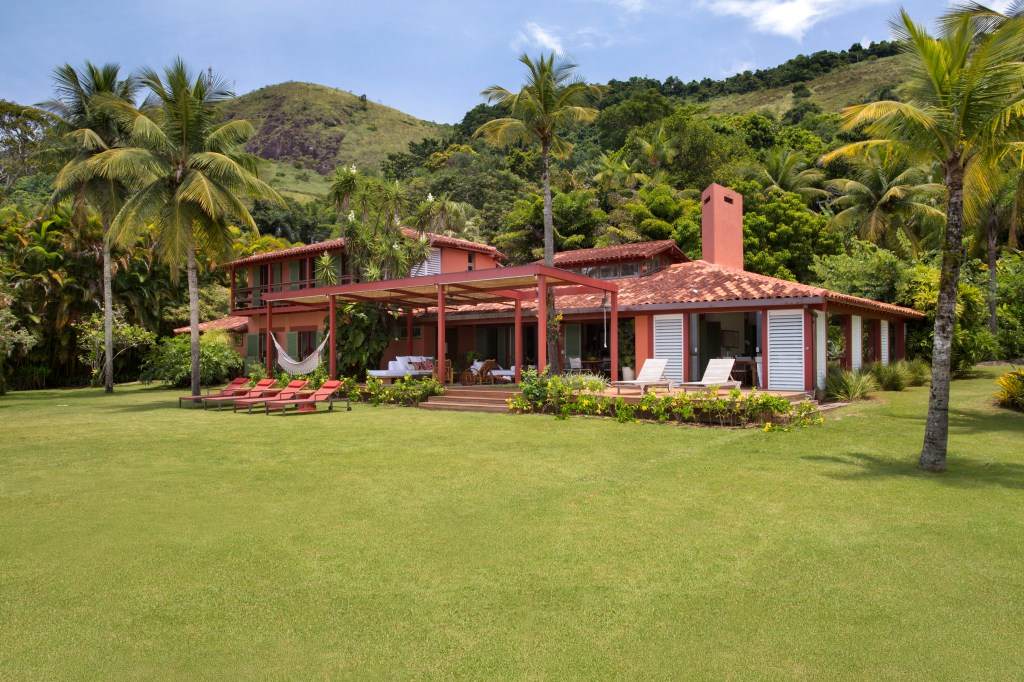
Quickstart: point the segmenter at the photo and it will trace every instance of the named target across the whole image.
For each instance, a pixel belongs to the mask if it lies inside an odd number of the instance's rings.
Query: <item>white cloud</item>
[[[610,4],[614,5],[628,12],[639,12],[648,8],[649,4],[648,0],[605,0]]]
[[[749,60],[734,60],[729,67],[721,69],[721,75],[728,76],[740,74],[746,71],[754,71],[757,66],[756,62]]]
[[[524,31],[520,31],[511,45],[514,50],[520,50],[527,46],[532,47],[537,47],[560,54],[564,52],[562,39],[551,30],[543,27],[533,22],[530,22],[524,25]]]
[[[863,0],[859,2],[848,0],[702,0],[702,4],[717,14],[739,17],[748,21],[755,30],[766,33],[773,33],[801,40],[804,34],[819,22],[862,7],[866,4],[876,4],[888,0]]]

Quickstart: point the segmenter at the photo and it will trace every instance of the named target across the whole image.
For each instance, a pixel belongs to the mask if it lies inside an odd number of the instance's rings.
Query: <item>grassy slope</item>
[[[326,174],[339,165],[357,164],[362,167],[375,167],[391,152],[406,151],[408,143],[444,134],[447,126],[421,120],[397,110],[371,101],[362,104],[356,95],[329,87],[297,82],[288,82],[262,88],[239,97],[224,106],[229,117],[247,119],[256,127],[257,133],[248,148],[264,158],[289,164],[299,162],[312,171]],[[294,182],[290,177],[282,187],[301,193],[309,191],[308,183]]]
[[[442,677],[798,679],[1011,679],[1023,673],[1017,644],[1024,639],[1024,416],[992,408],[993,370],[979,378],[953,385],[951,473],[940,477],[915,472],[927,389],[913,389],[832,413],[825,427],[795,433],[680,428],[549,417],[458,414],[356,406],[353,411],[285,418],[177,410],[168,391],[123,387],[110,399],[93,390],[15,394],[0,403],[0,678],[219,678]]]
[[[812,94],[812,101],[818,104],[825,111],[838,111],[845,106],[859,103],[883,86],[896,86],[898,91],[903,80],[902,57],[898,56],[872,60],[848,66],[807,82]],[[760,110],[769,110],[780,116],[793,105],[792,86],[758,91],[739,95],[731,95],[712,99],[706,103],[712,113],[725,113],[729,114],[744,113]]]

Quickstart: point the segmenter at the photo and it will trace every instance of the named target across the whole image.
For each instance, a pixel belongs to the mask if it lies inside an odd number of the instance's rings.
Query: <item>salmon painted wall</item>
[[[635,362],[634,371],[638,371],[643,365],[644,361],[653,356],[653,320],[652,316],[646,315],[638,315],[635,318]]]
[[[468,260],[471,252],[460,249],[444,247],[441,250],[441,270],[443,273],[456,272],[464,272],[468,270]],[[474,255],[474,269],[487,269],[496,267],[496,263],[493,257],[484,253],[472,252]]]

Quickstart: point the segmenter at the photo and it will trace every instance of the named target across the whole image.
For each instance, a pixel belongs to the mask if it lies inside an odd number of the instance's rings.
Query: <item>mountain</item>
[[[326,175],[341,164],[375,168],[388,153],[406,151],[408,143],[445,135],[449,126],[421,120],[397,110],[338,89],[307,83],[288,82],[261,88],[224,103],[227,118],[249,120],[258,131],[247,147],[249,151],[274,163],[271,181],[287,192],[302,195],[322,193],[321,187],[327,181],[316,174]]]
[[[811,93],[811,99],[825,111],[838,111],[846,106],[878,98],[878,94],[888,89],[900,96],[906,68],[903,55],[869,59],[864,62],[842,66],[818,77],[804,81]],[[792,84],[745,93],[725,95],[711,98],[701,104],[707,106],[711,113],[732,114],[741,114],[759,111],[771,111],[779,117],[793,105]]]

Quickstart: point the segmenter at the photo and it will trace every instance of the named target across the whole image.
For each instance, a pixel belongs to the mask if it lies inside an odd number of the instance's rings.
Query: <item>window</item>
[[[625,262],[620,264],[620,277],[636,277],[639,273],[639,263],[635,262]]]
[[[260,360],[265,362],[267,356],[266,352],[267,342],[267,336],[265,331],[258,334],[258,356]]]
[[[609,264],[600,266],[600,270],[599,279],[606,279],[613,278],[617,276],[618,268],[618,264]]]
[[[467,260],[467,270],[472,272],[475,268],[475,253],[469,252]]]
[[[260,265],[259,268],[259,280],[260,284],[264,286],[269,283],[270,269],[268,265]]]
[[[303,258],[299,260],[298,267],[298,280],[302,285],[301,289],[306,287],[306,282],[309,278],[309,258]]]
[[[599,269],[596,267],[590,266],[592,267],[587,267],[581,268],[581,274],[588,277],[595,278],[599,278]]]
[[[408,336],[408,331],[406,326],[402,325],[399,329],[399,340],[407,340]],[[413,339],[422,339],[422,326],[413,326]]]
[[[298,356],[295,360],[301,360],[307,357],[315,351],[317,346],[317,331],[300,331],[297,333],[298,351]]]
[[[657,262],[654,258],[649,258],[644,261],[642,266],[642,270],[644,274],[651,272],[657,268]]]

